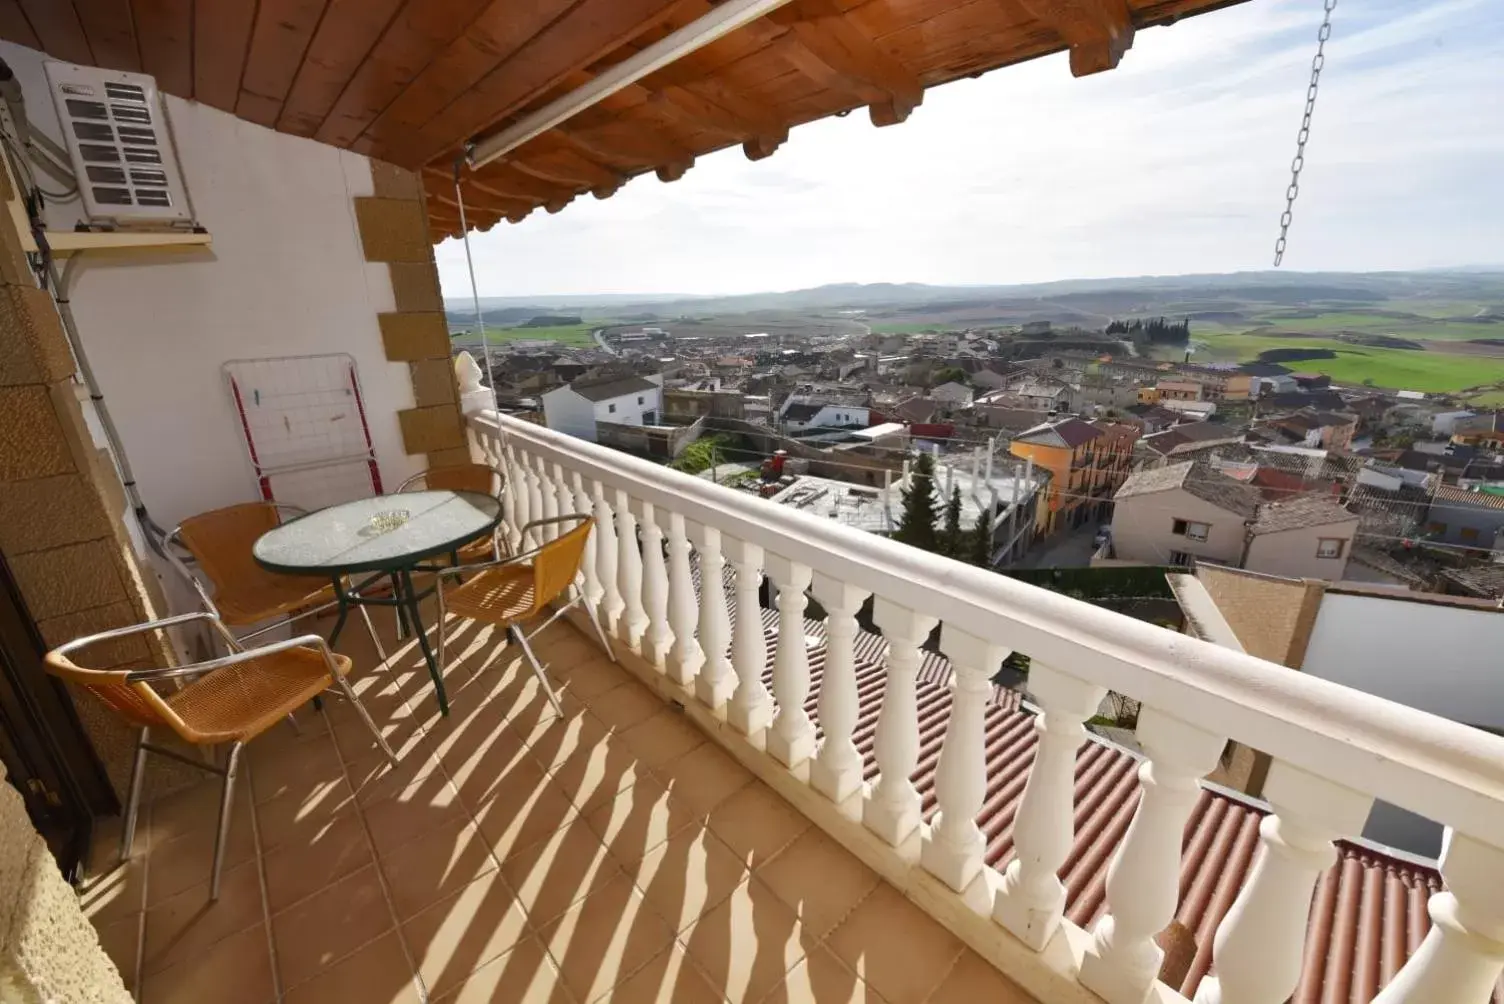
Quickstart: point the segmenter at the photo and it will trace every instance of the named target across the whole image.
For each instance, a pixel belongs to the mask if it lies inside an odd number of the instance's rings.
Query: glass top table
[[[361,499],[319,510],[289,521],[264,533],[253,545],[252,554],[258,564],[271,571],[286,574],[328,577],[333,583],[339,606],[338,618],[328,641],[335,645],[353,606],[392,606],[397,610],[399,630],[410,623],[433,679],[441,712],[448,715],[448,703],[441,675],[421,621],[419,601],[437,589],[437,584],[421,592],[413,586],[412,573],[429,569],[422,562],[446,554],[455,563],[460,547],[492,533],[502,517],[500,499],[480,492],[431,490]],[[390,577],[392,597],[370,595],[373,582]],[[357,573],[375,573],[356,585],[348,577]]]

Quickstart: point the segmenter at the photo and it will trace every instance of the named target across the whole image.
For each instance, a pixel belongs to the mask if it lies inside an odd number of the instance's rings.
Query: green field
[[[1198,347],[1196,358],[1237,361],[1255,360],[1262,351],[1281,348],[1328,349],[1336,353],[1336,358],[1287,361],[1282,364],[1293,370],[1325,374],[1342,383],[1357,385],[1369,379],[1376,387],[1434,392],[1454,392],[1470,387],[1490,385],[1504,381],[1504,359],[1399,349],[1375,348],[1326,339],[1303,337],[1282,337],[1277,334],[1232,333],[1221,327],[1193,323],[1192,338]]]
[[[922,333],[928,330],[947,330],[947,325],[935,322],[927,323],[874,323],[870,325],[872,332],[882,334],[909,334]]]
[[[595,344],[592,332],[606,322],[588,324],[530,327],[495,328],[487,326],[486,339],[494,345],[523,340],[548,340],[571,346],[591,346]],[[452,332],[451,336],[473,335],[473,328]]]

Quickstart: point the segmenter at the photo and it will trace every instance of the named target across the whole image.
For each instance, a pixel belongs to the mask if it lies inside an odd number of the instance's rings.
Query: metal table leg
[[[446,716],[450,713],[443,678],[439,671],[434,652],[432,651],[422,624],[417,592],[412,583],[411,570],[404,569],[399,574],[402,603],[398,607],[399,612],[406,609],[413,632],[417,637],[434,685],[441,714]]]

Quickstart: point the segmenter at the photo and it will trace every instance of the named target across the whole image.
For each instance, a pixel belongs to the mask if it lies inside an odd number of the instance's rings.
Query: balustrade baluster
[[[639,525],[642,531],[642,593],[647,623],[643,641],[643,657],[651,661],[658,670],[663,671],[674,639],[668,620],[668,579],[664,553],[665,532],[659,521],[666,518],[667,514],[657,510],[651,503],[642,503]]]
[[[1337,860],[1332,840],[1361,831],[1372,804],[1372,798],[1280,761],[1273,762],[1263,792],[1274,811],[1260,823],[1261,846],[1251,874],[1219,926],[1213,941],[1214,976],[1203,979],[1196,993],[1196,1004],[1282,1004],[1295,989],[1300,973],[1313,888],[1319,874]],[[1430,1001],[1458,999],[1441,997]]]
[[[531,518],[530,499],[530,489],[523,454],[518,448],[509,444],[505,451],[508,459],[507,472],[508,488],[507,493],[512,505],[511,521],[508,530],[508,542],[514,554],[524,549],[522,529]]]
[[[545,462],[540,459],[539,472],[543,493],[543,519],[554,519],[568,512],[570,507],[563,497],[563,487],[559,465]],[[550,523],[541,527],[542,533],[539,542],[552,542],[559,534],[559,523]]]
[[[723,547],[735,570],[735,590],[736,612],[732,644],[732,663],[738,682],[727,708],[728,722],[747,736],[757,736],[767,727],[772,715],[772,700],[761,679],[766,666],[766,644],[759,600],[763,555],[762,547],[726,536]]]
[[[668,571],[668,616],[673,639],[666,666],[667,674],[677,682],[687,686],[692,683],[704,660],[700,645],[695,637],[697,606],[690,559],[690,546],[683,517],[678,513],[668,513],[669,566]]]
[[[1486,1004],[1491,998],[1504,965],[1504,908],[1499,891],[1504,890],[1504,850],[1448,829],[1444,835],[1439,867],[1448,888],[1431,896],[1427,906],[1433,925],[1419,948],[1390,983],[1374,999],[1373,1004],[1429,1004],[1443,1001],[1461,1004]]]
[[[620,620],[624,605],[618,578],[618,549],[615,514],[607,500],[606,492],[601,482],[592,480],[591,484],[598,541],[596,552],[598,575],[603,592],[601,607],[601,618],[609,633],[614,633]]]
[[[919,648],[939,621],[936,617],[924,615],[878,596],[874,605],[874,620],[888,642],[885,687],[875,735],[875,752],[881,776],[863,805],[863,823],[894,847],[900,844],[919,826],[922,802],[910,778],[917,764],[919,747],[916,677],[920,660]]]
[[[541,458],[523,455],[528,486],[528,522],[546,518],[541,473]],[[523,545],[525,549],[540,546],[544,539],[539,528],[535,527],[528,535]]]
[[[992,689],[990,680],[1008,653],[1007,648],[947,625],[942,630],[941,647],[952,663],[952,703],[936,777],[936,789],[939,811],[934,825],[922,842],[921,859],[923,866],[958,892],[965,889],[982,869],[985,842],[976,821],[985,793],[985,708]]]
[[[811,591],[827,613],[825,657],[818,708],[820,726],[824,734],[811,770],[811,784],[833,801],[841,802],[860,790],[862,781],[862,758],[852,738],[859,712],[854,657],[854,643],[857,627],[855,616],[868,595],[867,591],[817,572],[813,577]]]
[[[638,536],[636,519],[631,510],[631,500],[623,489],[616,492],[616,510],[618,521],[618,568],[619,584],[624,602],[624,617],[629,648],[641,655],[643,635],[648,625],[648,617],[643,605],[643,582],[642,553]]]
[[[727,649],[730,642],[730,622],[727,607],[724,583],[725,560],[721,550],[721,535],[717,528],[699,524],[690,524],[689,531],[699,555],[700,581],[698,635],[703,661],[695,681],[696,695],[703,704],[713,709],[720,709],[730,697],[737,683]]]
[[[1005,872],[1003,883],[994,898],[993,917],[1033,950],[1041,951],[1060,925],[1066,892],[1057,875],[1071,848],[1074,832],[1073,799],[1076,754],[1085,737],[1083,722],[1096,711],[1105,689],[1034,661],[1030,671],[1029,688],[1044,709],[1033,725],[1039,737],[1035,756],[1016,815],[1013,832],[1015,856]]]
[[[811,568],[780,555],[769,555],[767,561],[768,574],[776,587],[779,624],[773,670],[774,697],[777,710],[767,737],[767,750],[779,761],[790,767],[800,764],[813,754],[816,734],[805,707],[810,687],[810,671],[807,651],[804,614],[807,606],[805,591],[811,583]]]
[[[593,527],[586,540],[581,565],[585,602],[598,612],[603,591],[597,566],[599,534]],[[576,471],[570,473],[571,490],[570,494],[573,500],[572,512],[588,516],[592,515],[592,502],[581,475]]]
[[[1148,758],[1138,768],[1142,796],[1125,837],[1109,867],[1106,889],[1109,913],[1099,921],[1082,963],[1080,982],[1111,1004],[1143,1004],[1156,979],[1165,953],[1152,939],[1172,921],[1179,898],[1179,883],[1184,829],[1199,792],[1198,781],[1216,767],[1225,739],[1147,706],[1141,712],[1135,732]]]

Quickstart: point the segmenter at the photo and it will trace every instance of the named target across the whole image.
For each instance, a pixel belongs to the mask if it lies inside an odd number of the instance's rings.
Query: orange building
[[[1095,445],[1104,435],[1103,430],[1078,418],[1073,417],[1033,427],[1015,437],[1009,448],[1015,457],[1032,460],[1035,466],[1048,469],[1052,475],[1043,505],[1036,505],[1036,528],[1041,535],[1078,526],[1086,519],[1092,497],[1094,474],[1098,472]]]

